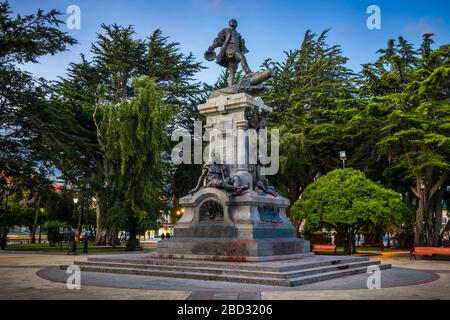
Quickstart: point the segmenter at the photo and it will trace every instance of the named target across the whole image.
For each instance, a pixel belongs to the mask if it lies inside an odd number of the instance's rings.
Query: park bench
[[[312,251],[315,252],[329,252],[336,253],[336,245],[329,245],[317,244],[313,244],[312,247]]]
[[[410,258],[411,260],[413,256],[416,260],[416,255],[422,255],[426,256],[437,255],[450,255],[450,248],[438,247],[415,247],[410,253]]]

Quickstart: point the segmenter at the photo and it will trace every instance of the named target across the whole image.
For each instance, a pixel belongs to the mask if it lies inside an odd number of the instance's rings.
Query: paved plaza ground
[[[269,300],[282,299],[286,300],[305,299],[409,299],[443,299],[450,300],[450,260],[421,259],[410,260],[408,252],[390,252],[370,257],[392,265],[392,269],[382,271],[381,289],[368,290],[366,286],[368,274],[362,274],[296,287],[279,287],[210,281],[178,279],[129,275],[123,275],[83,272],[81,278],[81,290],[68,290],[65,283],[67,276],[64,271],[59,269],[59,265],[71,265],[74,260],[81,261],[88,259],[86,255],[70,256],[64,255],[6,252],[0,252],[0,299],[78,299],[82,300],[109,299],[156,299],[165,300],[174,299],[178,300],[191,299],[222,299]],[[130,254],[130,257],[148,255],[148,253]]]

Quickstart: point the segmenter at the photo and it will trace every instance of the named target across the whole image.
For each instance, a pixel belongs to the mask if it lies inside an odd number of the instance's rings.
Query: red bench
[[[410,258],[411,260],[413,256],[416,260],[416,255],[423,255],[427,256],[434,255],[450,255],[450,248],[438,247],[415,247],[410,253]]]
[[[315,252],[329,252],[336,253],[336,245],[327,245],[317,244],[313,244],[312,247],[312,251]]]

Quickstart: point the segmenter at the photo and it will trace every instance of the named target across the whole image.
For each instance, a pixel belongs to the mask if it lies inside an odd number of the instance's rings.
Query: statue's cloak
[[[214,45],[221,48],[219,53],[216,58],[216,63],[223,67],[228,68],[229,64],[229,60],[227,56],[227,49],[231,36],[231,29],[229,28],[224,28],[218,35],[214,40]],[[249,52],[245,45],[245,41],[237,31],[237,34],[239,38],[240,45],[239,45],[241,54],[244,54]]]

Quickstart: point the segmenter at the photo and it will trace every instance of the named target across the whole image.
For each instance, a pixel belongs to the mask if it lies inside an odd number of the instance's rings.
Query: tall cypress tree
[[[295,202],[305,187],[314,180],[316,176],[334,168],[338,163],[338,147],[336,133],[318,140],[317,129],[319,125],[325,126],[330,124],[330,116],[329,112],[337,109],[339,100],[352,98],[353,90],[353,74],[345,65],[347,61],[338,45],[329,46],[326,42],[328,29],[317,35],[308,30],[299,49],[286,52],[286,59],[281,63],[276,63],[276,74],[274,78],[269,84],[269,89],[264,95],[265,102],[272,106],[274,111],[270,119],[270,126],[279,128],[281,137],[280,154],[281,172],[273,179],[277,186],[286,193],[291,202]]]
[[[46,12],[40,9],[35,14],[13,16],[8,1],[0,2],[0,173],[14,179],[14,189],[10,190],[6,184],[0,182],[0,223],[2,244],[6,244],[6,236],[8,232],[7,215],[6,198],[12,197],[12,193],[27,189],[35,195],[34,199],[39,199],[42,192],[41,185],[49,185],[48,176],[54,167],[58,154],[67,148],[67,144],[71,137],[64,131],[65,117],[48,98],[52,93],[50,86],[44,79],[36,79],[30,74],[21,70],[20,65],[26,63],[37,63],[39,58],[48,54],[53,55],[66,50],[68,46],[76,43],[75,39],[59,30],[59,25],[64,22],[59,19],[60,13],[54,9]],[[36,204],[35,212],[39,212],[39,200]],[[41,183],[35,183],[38,179]]]
[[[419,200],[416,214],[415,245],[438,245],[442,230],[441,225],[442,210],[441,204],[445,194],[444,188],[448,182],[448,175],[450,167],[450,146],[448,121],[450,117],[450,84],[449,80],[450,60],[450,46],[445,45],[435,50],[431,50],[432,39],[430,34],[425,34],[420,48],[417,52],[400,36],[398,44],[390,39],[387,49],[378,51],[383,54],[375,63],[366,65],[363,73],[366,78],[362,91],[367,98],[368,107],[361,117],[368,119],[374,119],[375,127],[378,137],[377,147],[387,164],[383,174],[392,184],[407,186]]]

